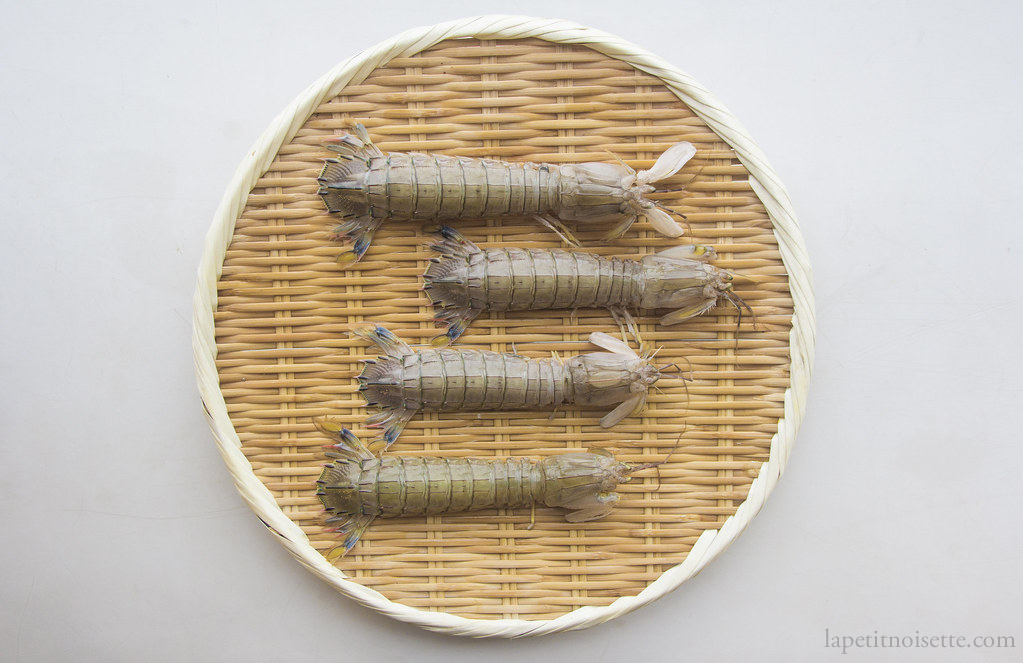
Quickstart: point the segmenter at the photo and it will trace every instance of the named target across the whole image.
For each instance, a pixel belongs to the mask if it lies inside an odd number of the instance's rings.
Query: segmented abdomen
[[[553,358],[535,359],[489,351],[442,349],[425,349],[398,357],[383,358],[367,366],[360,378],[365,396],[369,402],[410,411],[422,409],[436,411],[494,410],[542,408],[567,402],[572,397],[568,373],[561,361]]]
[[[535,463],[527,459],[494,459],[423,458],[387,456],[382,458],[363,461],[355,489],[361,501],[361,513],[369,516],[392,517],[435,514],[493,508],[510,508],[527,506],[542,496],[542,479]]]
[[[441,219],[474,218],[507,215],[529,215],[549,211],[556,214],[559,209],[559,176],[557,168],[545,164],[521,163],[409,153],[390,153],[372,159],[365,180],[369,206],[374,210],[374,215],[403,219]]]
[[[547,407],[565,402],[568,386],[568,377],[560,361],[551,358],[533,359],[520,356],[481,350],[456,350],[445,348],[434,350],[425,350],[404,357],[403,386],[410,400],[418,395],[422,400],[422,409],[448,411],[473,410],[493,410]]]
[[[500,311],[592,307],[635,306],[642,295],[642,267],[637,261],[603,257],[593,254],[552,249],[493,248],[471,256],[464,267],[464,279],[455,285],[464,288],[465,303],[473,308]],[[450,284],[444,284],[449,294],[455,288]]]

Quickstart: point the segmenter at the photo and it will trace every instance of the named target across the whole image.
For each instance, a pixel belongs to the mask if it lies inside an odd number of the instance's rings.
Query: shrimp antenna
[[[656,200],[650,200],[649,202],[659,209],[673,215],[680,217],[684,222],[687,231],[689,235],[692,235],[692,228],[688,221],[688,218],[683,214],[670,208]]]
[[[618,161],[621,165],[629,171],[629,173],[635,175],[636,171],[630,166],[618,155],[610,150],[605,148],[604,151],[611,155],[614,159]]]
[[[684,382],[689,382],[693,381],[693,377],[687,377],[681,373],[683,373],[683,369],[676,363],[672,362],[658,369],[659,372],[666,372],[669,367],[674,367],[676,372],[680,374],[676,379],[681,380]],[[685,358],[686,362],[689,363],[689,371],[692,372],[692,368],[691,361],[687,358]]]
[[[678,216],[684,220],[688,220],[687,216],[655,200],[649,201],[656,207],[664,211],[674,215]]]
[[[672,189],[663,189],[659,188],[654,192],[659,193],[677,193],[686,191],[686,187],[702,174],[707,166],[706,164],[700,166],[696,172],[689,175],[687,181],[678,188]]]
[[[669,461],[680,445],[682,438],[685,433],[687,428],[687,424],[683,422],[683,428],[672,448],[664,459],[660,461],[631,466],[628,471],[629,474],[646,469],[657,468],[661,465]],[[661,483],[660,473],[658,469],[657,476],[658,484],[657,488],[659,488]]]
[[[670,367],[674,367],[678,373],[682,373],[682,369],[677,365],[679,364],[673,362],[665,365],[657,369],[659,373],[664,373]],[[693,378],[680,375],[677,379],[682,380],[684,384],[687,392],[687,399],[688,397],[688,385],[684,383],[693,382]],[[655,384],[652,385],[657,392],[663,394],[664,392]]]
[[[744,274],[732,272],[727,272],[730,277],[734,280],[737,280],[752,284],[758,284],[762,281],[754,277]]]
[[[744,308],[748,311],[752,319],[754,328],[758,327],[755,313],[751,307],[746,301],[729,289],[724,292],[725,297],[734,305],[738,313],[737,331],[741,321],[743,313],[742,310]]]
[[[702,164],[696,172],[691,174],[686,182],[682,186],[678,191],[684,190],[686,186],[694,181],[698,177],[702,175],[704,170],[707,168],[708,164]]]
[[[748,303],[736,294],[731,289],[724,291],[724,295],[728,300],[736,308],[738,315],[735,334],[735,352],[738,353],[739,345],[739,331],[743,315],[743,307],[749,312],[753,322],[754,329],[757,329],[757,322],[755,313]]]
[[[652,349],[645,357],[649,362],[663,349],[663,346],[659,346]]]

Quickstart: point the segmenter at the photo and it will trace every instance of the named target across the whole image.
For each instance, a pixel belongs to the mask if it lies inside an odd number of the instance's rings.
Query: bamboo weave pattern
[[[736,290],[756,311],[758,331],[744,321],[736,339],[736,310],[723,306],[678,327],[658,328],[654,314],[638,318],[644,339],[661,346],[659,361],[678,364],[693,382],[662,380],[644,412],[605,432],[596,423],[603,412],[570,408],[549,412],[416,415],[390,453],[435,457],[540,456],[593,446],[608,448],[630,463],[662,460],[685,432],[671,461],[620,487],[622,502],[605,520],[572,525],[555,509],[538,508],[533,530],[528,509],[375,522],[355,549],[336,565],[354,580],[404,605],[478,619],[552,619],[583,606],[606,606],[620,596],[635,595],[669,568],[682,562],[702,531],[716,528],[738,508],[769,452],[789,378],[789,336],[792,302],[771,223],[730,148],[654,77],[583,46],[559,45],[537,40],[479,41],[456,40],[387,63],[318,108],[252,189],[223,262],[215,318],[220,384],[244,454],[280,506],[324,554],[339,541],[325,532],[313,484],[325,459],[312,417],[333,415],[366,438],[362,422],[369,414],[355,390],[359,362],[377,352],[345,334],[350,322],[380,321],[408,342],[426,342],[438,332],[420,277],[431,254],[421,225],[386,221],[363,260],[344,272],[333,262],[342,247],[329,239],[335,222],[315,194],[315,178],[327,153],[319,143],[356,120],[364,123],[381,149],[560,163],[610,160],[609,149],[636,168],[648,168],[663,149],[681,139],[696,144],[698,157],[660,187],[684,190],[656,197],[687,215],[691,233],[679,240],[664,239],[640,223],[613,245],[599,242],[605,228],[572,227],[587,249],[605,256],[634,257],[686,241],[714,245],[720,255],[715,264],[753,280],[737,281]],[[538,357],[595,350],[584,341],[590,331],[615,331],[615,323],[604,309],[482,314],[459,340],[459,344]],[[481,246],[560,247],[557,237],[527,219],[458,222],[459,231]]]

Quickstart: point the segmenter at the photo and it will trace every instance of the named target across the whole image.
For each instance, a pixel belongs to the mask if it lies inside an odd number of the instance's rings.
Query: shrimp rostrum
[[[607,307],[615,317],[631,321],[629,309],[675,309],[659,318],[662,325],[674,325],[709,311],[722,299],[750,308],[732,290],[733,275],[708,263],[716,254],[711,246],[678,246],[634,260],[604,257],[590,253],[552,249],[491,248],[482,250],[450,227],[440,227],[440,239],[431,247],[442,255],[432,259],[424,275],[424,287],[433,304],[441,307],[435,319],[449,326],[446,333],[436,339],[440,342],[457,339],[472,320],[484,310],[503,311]]]
[[[385,354],[374,360],[368,360],[358,378],[360,390],[369,404],[379,406],[383,411],[367,419],[367,425],[383,429],[387,446],[393,443],[416,411],[467,411],[541,409],[567,404],[587,406],[617,405],[600,420],[600,426],[610,427],[644,407],[649,387],[660,378],[660,372],[651,362],[653,352],[638,353],[622,341],[601,332],[591,333],[589,341],[608,351],[587,353],[563,359],[557,356],[535,359],[515,354],[472,349],[434,348],[413,349],[385,328],[368,323],[353,327],[354,334],[378,344]]]
[[[568,509],[565,518],[568,522],[584,522],[605,517],[621,499],[615,489],[619,484],[629,481],[633,472],[660,464],[654,463],[638,465],[617,461],[611,453],[604,450],[559,454],[538,460],[526,458],[448,458],[392,456],[376,457],[350,430],[319,426],[338,442],[326,451],[332,462],[325,466],[317,483],[317,494],[329,515],[326,523],[343,536],[343,545],[328,557],[337,557],[349,551],[374,519],[454,513],[494,508],[517,508],[540,504]]]
[[[372,141],[364,126],[356,124],[354,134],[344,134],[324,143],[337,156],[327,160],[318,178],[319,192],[329,212],[340,214],[343,220],[334,232],[354,241],[350,251],[342,254],[338,262],[350,265],[363,257],[383,219],[441,221],[468,218],[533,217],[573,244],[577,243],[561,222],[570,221],[586,224],[613,224],[606,238],[620,238],[641,215],[660,233],[674,238],[682,234],[682,228],[671,217],[672,210],[644,196],[656,190],[653,183],[673,175],[696,154],[693,144],[684,141],[670,146],[649,170],[636,171],[624,163],[589,162],[577,164],[515,163],[496,160],[415,153],[382,152]]]

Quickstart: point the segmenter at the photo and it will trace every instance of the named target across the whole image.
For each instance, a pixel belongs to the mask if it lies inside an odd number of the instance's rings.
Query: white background
[[[1023,11],[1013,2],[580,2],[386,2],[0,3],[0,204],[3,256],[0,262],[0,520],[0,652],[12,661],[544,661],[1019,660],[1023,644],[1020,556],[1021,436],[1014,409],[1021,405],[1021,219]],[[206,427],[193,376],[190,336],[195,275],[210,217],[241,158],[279,110],[335,63],[408,28],[488,12],[563,18],[620,35],[692,74],[737,115],[764,150],[791,193],[814,266],[818,331],[817,359],[805,421],[785,476],[748,532],[699,576],[654,605],[586,631],[518,641],[472,640],[435,635],[376,614],[334,592],[294,562],[238,497]],[[837,650],[824,647],[828,635],[1014,635],[1015,650]]]

